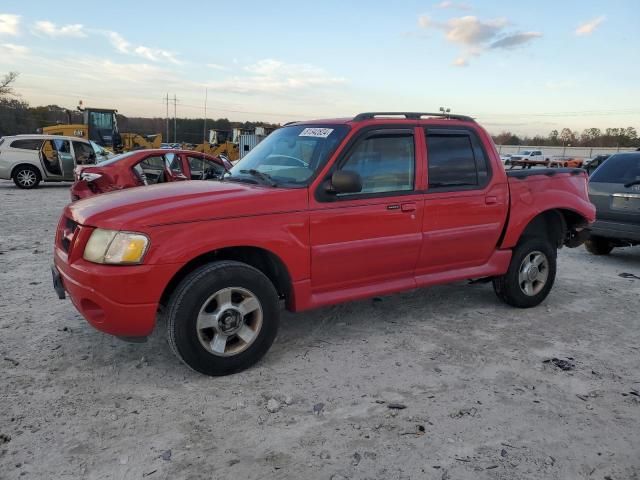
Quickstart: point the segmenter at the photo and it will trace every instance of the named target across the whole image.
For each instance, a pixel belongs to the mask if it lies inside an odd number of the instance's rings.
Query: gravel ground
[[[520,311],[499,303],[489,285],[450,285],[346,304],[297,315],[285,313],[278,338],[263,362],[248,371],[225,378],[206,378],[187,369],[170,354],[162,324],[146,344],[127,344],[93,330],[67,301],[58,300],[51,286],[49,267],[55,224],[68,196],[68,185],[46,184],[36,191],[20,191],[9,182],[0,181],[0,478],[179,479],[366,479],[640,479],[640,280],[619,278],[621,272],[640,274],[640,248],[615,250],[610,257],[593,257],[582,248],[560,251],[558,279],[550,297],[538,308]],[[568,371],[545,359],[566,359]]]

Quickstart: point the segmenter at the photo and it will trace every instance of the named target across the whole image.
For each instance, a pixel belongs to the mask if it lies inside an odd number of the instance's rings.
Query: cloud
[[[467,59],[463,57],[459,57],[453,61],[452,65],[459,67],[464,67],[468,66],[468,61]]]
[[[14,36],[19,34],[20,15],[9,14],[0,14],[0,35],[9,35]]]
[[[601,23],[603,23],[606,18],[605,16],[599,16],[584,23],[577,27],[574,33],[578,36],[585,36],[590,35],[599,27]]]
[[[251,65],[243,67],[245,74],[232,76],[221,81],[207,84],[208,87],[231,93],[246,94],[278,94],[291,91],[298,91],[310,88],[321,90],[346,83],[344,78],[332,76],[322,68],[309,64],[290,64],[274,59],[263,59]]]
[[[445,28],[447,40],[456,43],[472,47],[481,47],[486,42],[494,38],[508,23],[507,19],[501,18],[486,21],[482,21],[473,15],[451,19],[447,22]]]
[[[444,9],[472,10],[472,7],[468,4],[460,2],[453,2],[448,0],[444,0],[436,5],[437,8]]]
[[[118,51],[122,53],[129,53],[130,44],[122,37],[119,33],[111,31],[112,32],[107,32],[107,35],[111,44]]]
[[[498,18],[486,20],[482,20],[474,16],[455,17],[443,22],[436,21],[427,15],[419,15],[417,24],[423,29],[433,29],[443,31],[446,41],[461,46],[463,55],[452,63],[456,66],[468,66],[468,56],[477,56],[489,50],[514,48],[528,43],[533,40],[542,36],[541,32],[505,32],[510,23],[506,18]]]
[[[85,34],[83,24],[70,24],[57,27],[57,25],[49,21],[37,21],[33,30],[36,34],[41,33],[53,37],[74,37],[79,38],[88,36]]]
[[[493,42],[489,46],[489,48],[494,49],[502,48],[506,49],[511,48],[527,43],[536,38],[542,37],[542,34],[539,32],[522,32],[524,33],[519,33],[507,35]]]
[[[208,63],[210,64],[207,64],[207,67],[211,68],[211,69],[223,71],[229,70],[229,67],[228,67],[224,65],[212,63]]]
[[[104,32],[115,49],[121,53],[131,55],[135,55],[150,61],[157,62],[163,62],[167,61],[174,64],[181,64],[182,62],[176,58],[174,53],[161,49],[153,48],[141,45],[134,46],[118,33],[113,31]]]
[[[139,46],[134,49],[134,53],[141,57],[154,62],[168,61],[175,64],[180,64],[181,62],[170,52],[160,49],[155,49],[143,46]]]
[[[21,56],[25,56],[30,53],[30,49],[26,46],[18,45],[10,43],[4,43],[0,45],[0,56],[14,57]]]

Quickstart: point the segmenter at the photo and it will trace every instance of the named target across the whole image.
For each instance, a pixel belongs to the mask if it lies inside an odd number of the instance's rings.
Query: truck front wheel
[[[170,298],[167,308],[167,326],[169,342],[174,353],[188,366],[196,371],[207,375],[218,376],[239,372],[253,365],[263,357],[274,341],[278,330],[279,318],[278,295],[271,281],[260,271],[249,265],[234,261],[221,261],[202,266],[186,276],[180,283]]]
[[[554,283],[556,272],[557,251],[548,240],[541,238],[531,238],[521,243],[514,249],[512,257],[507,273],[493,280],[494,291],[501,300],[510,305],[521,308],[530,308],[538,305],[547,297]]]

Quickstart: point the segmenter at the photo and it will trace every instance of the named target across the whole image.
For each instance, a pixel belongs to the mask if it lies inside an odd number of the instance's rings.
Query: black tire
[[[593,236],[585,241],[585,247],[589,253],[600,256],[603,255],[608,255],[612,251],[614,247],[611,242],[606,239],[602,237]]]
[[[168,339],[174,353],[188,366],[198,372],[212,376],[220,376],[239,372],[255,364],[265,355],[275,339],[279,323],[279,310],[278,295],[273,284],[262,272],[246,264],[234,261],[219,261],[202,266],[185,277],[177,287],[171,296],[167,306],[167,323]],[[260,327],[255,329],[253,340],[249,343],[242,341],[239,335],[231,334],[228,338],[245,349],[234,353],[227,353],[223,346],[223,357],[207,349],[204,344],[209,341],[209,337],[203,339],[207,334],[211,337],[210,349],[214,348],[214,336],[222,323],[217,322],[218,327],[198,329],[198,317],[202,309],[216,302],[217,297],[211,300],[216,293],[228,289],[242,290],[252,295],[259,303]],[[255,311],[245,317],[240,315],[241,326]]]
[[[15,184],[18,188],[25,189],[30,189],[37,188],[42,179],[39,170],[35,167],[28,165],[23,165],[25,166],[20,166],[15,169],[12,177]]]
[[[529,308],[539,305],[548,295],[555,281],[557,256],[557,249],[545,238],[528,238],[515,247],[507,273],[502,276],[493,279],[493,285],[496,295],[504,302],[512,306],[520,308]],[[521,268],[526,259],[536,255],[534,251],[540,253],[545,257],[546,265],[536,276],[546,272],[545,282],[535,283],[535,289],[526,294],[520,281]]]

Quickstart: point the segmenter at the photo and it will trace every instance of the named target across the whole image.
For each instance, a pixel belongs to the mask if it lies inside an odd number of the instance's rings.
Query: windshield
[[[525,155],[529,155],[532,153],[529,151],[524,151],[519,153],[521,155],[527,156]]]
[[[610,156],[590,177],[590,182],[601,183],[619,183],[626,184],[640,180],[640,153],[623,153]]]
[[[269,183],[275,186],[291,186],[306,185],[309,180],[327,161],[350,128],[346,125],[307,125],[297,126],[293,125],[276,130],[260,143],[232,168],[226,179],[255,183]]]
[[[89,139],[94,141],[100,145],[107,146],[111,146],[114,132],[117,132],[117,127],[114,112],[88,111],[88,118],[86,115],[89,132]]]

